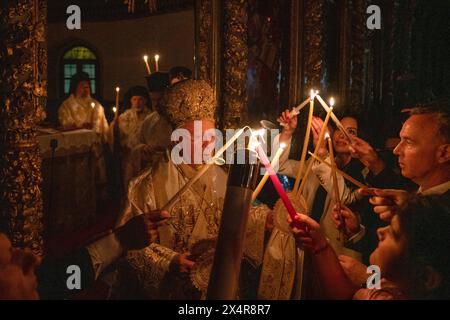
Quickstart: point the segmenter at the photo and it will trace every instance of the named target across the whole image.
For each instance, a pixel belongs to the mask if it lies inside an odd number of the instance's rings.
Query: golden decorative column
[[[221,89],[223,113],[222,124],[223,128],[234,128],[239,127],[247,120],[247,89],[248,49],[247,39],[248,25],[248,19],[247,0],[228,0],[223,2],[223,26],[222,39],[223,43],[222,50],[222,66],[223,74],[221,78]]]
[[[196,42],[196,78],[207,81],[213,89],[216,101],[219,101],[220,97],[220,24],[220,0],[196,0],[195,7]]]
[[[321,81],[325,71],[324,42],[324,34],[325,30],[324,19],[324,0],[305,0],[304,13],[304,26],[305,30],[304,32],[305,36],[304,43],[304,56],[305,76],[306,80],[305,87],[307,91],[311,88],[320,89],[321,87]]]
[[[41,159],[36,134],[36,124],[45,118],[47,55],[45,35],[47,3],[43,0],[20,0],[16,1],[3,1],[0,10],[0,162],[0,232],[6,233],[10,238],[14,246],[28,247],[38,254],[42,254],[42,200],[40,187],[41,183]]]

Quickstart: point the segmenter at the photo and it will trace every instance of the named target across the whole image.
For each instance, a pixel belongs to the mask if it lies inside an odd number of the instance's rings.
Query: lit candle
[[[352,144],[353,143],[351,138],[347,132],[342,124],[336,116],[335,116],[333,112],[331,115],[332,120],[334,121],[336,125],[343,133],[350,144]],[[330,108],[322,98],[317,94],[316,96],[319,101],[325,110],[326,111],[328,112]],[[333,103],[334,105],[334,99],[332,99]]]
[[[151,73],[151,71],[148,61],[148,56],[146,55],[145,54],[143,58],[146,66],[146,67],[148,75],[152,74]]]
[[[311,127],[312,120],[314,108],[314,99],[316,94],[313,89],[311,89],[310,94],[310,106],[307,125],[302,152],[301,157],[299,169],[296,178],[293,190],[294,194],[296,194],[298,190],[300,183],[301,173],[303,172],[306,155],[309,143],[309,142]]]
[[[269,177],[269,174],[267,170],[266,171],[263,177],[255,190],[252,195],[252,202],[255,201],[264,186],[267,181]],[[286,143],[281,143],[280,146],[270,164],[272,168],[278,165],[279,159],[286,147]]]
[[[159,59],[160,57],[157,53],[154,57],[155,61],[155,69],[157,73],[159,70]]]
[[[256,151],[258,154],[261,162],[267,170],[268,174],[271,179],[274,186],[285,206],[293,223],[298,222],[295,218],[297,214],[295,209],[292,204],[283,188],[280,181],[279,181],[278,177],[271,166],[266,154],[265,153],[260,144],[256,145]]]
[[[115,117],[117,117],[119,112],[119,98],[120,88],[118,87],[116,87],[116,97],[115,108],[114,113],[115,111]]]
[[[317,155],[319,149],[323,141],[329,120],[332,113],[333,108],[331,106],[328,111],[320,133],[319,136],[318,141],[316,147],[315,145],[314,155]],[[303,178],[300,186],[298,190],[297,191],[296,195],[302,195],[304,188],[306,184],[307,178],[311,169],[312,169],[313,161],[309,161],[307,168],[304,174],[303,173]]]
[[[329,134],[327,133],[326,135],[326,139],[328,143],[329,154],[330,156],[331,170],[333,182],[334,195],[335,201],[335,205],[336,203],[339,209],[339,212],[341,207],[340,202],[339,188],[338,185],[336,169],[337,169],[335,161],[333,147],[332,140]],[[343,243],[344,239],[344,221],[343,217],[339,213],[339,218],[341,223],[341,227],[339,229],[339,239],[337,239]]]
[[[91,104],[91,124],[93,124],[94,120],[95,107],[95,103],[93,101]]]

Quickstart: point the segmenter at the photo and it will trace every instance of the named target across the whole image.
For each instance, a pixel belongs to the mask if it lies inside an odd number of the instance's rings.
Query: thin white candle
[[[157,73],[159,70],[159,59],[160,57],[157,53],[154,57],[155,61],[155,69]]]
[[[151,71],[148,61],[148,56],[146,55],[145,54],[143,58],[146,66],[146,67],[148,75],[152,74],[151,73]]]
[[[351,138],[340,121],[339,120],[334,114],[332,111],[331,116],[331,118],[335,123],[337,127],[341,130],[351,145],[353,142]],[[316,96],[318,100],[321,104],[327,113],[330,109],[330,108],[326,103],[321,97],[321,96],[317,94]],[[333,101],[334,104],[334,98],[332,101]]]
[[[263,177],[255,190],[252,195],[252,202],[255,201],[265,184],[269,178],[269,174],[267,170],[266,171]],[[272,168],[273,168],[278,165],[279,159],[286,147],[286,143],[281,143],[270,164]]]
[[[305,134],[300,163],[299,170],[298,170],[293,190],[294,194],[297,192],[300,184],[301,174],[303,172],[306,156],[307,151],[309,143],[310,134],[311,128],[314,109],[314,99],[316,94],[313,89],[311,89],[310,94],[310,108],[309,110],[307,126]]]

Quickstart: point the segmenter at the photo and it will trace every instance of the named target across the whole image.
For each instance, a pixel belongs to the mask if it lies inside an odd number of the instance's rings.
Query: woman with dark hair
[[[370,256],[370,265],[379,267],[381,274],[381,280],[378,288],[368,288],[363,289],[356,287],[346,275],[335,253],[324,236],[318,223],[306,215],[300,214],[295,218],[304,224],[305,229],[292,228],[297,241],[297,244],[311,253],[316,272],[320,280],[325,298],[340,299],[386,300],[391,299],[450,299],[450,258],[448,254],[450,250],[450,208],[448,198],[437,196],[416,196],[411,198],[398,214],[394,216],[389,225],[378,229],[377,233],[379,241],[377,247]],[[371,284],[376,287],[376,283]]]

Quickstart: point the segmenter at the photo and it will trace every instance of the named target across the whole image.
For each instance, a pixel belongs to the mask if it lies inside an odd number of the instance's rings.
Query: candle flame
[[[286,148],[286,144],[285,143],[281,143],[280,145],[280,149],[284,150]]]
[[[327,131],[325,134],[325,139],[330,139],[331,138],[329,133]]]
[[[315,92],[315,95],[318,95],[319,93],[319,91],[317,89]]]
[[[310,91],[310,99],[313,100],[316,94],[314,90],[312,88]]]
[[[333,107],[335,103],[335,101],[333,97],[331,97],[330,100],[330,106]]]
[[[155,60],[155,61],[159,61],[160,56],[157,54],[154,56]]]
[[[112,108],[112,109],[115,114],[117,112],[117,108],[115,107]]]
[[[145,61],[146,63],[148,60],[148,56],[146,55],[144,55],[143,58]]]
[[[91,104],[92,109],[93,108],[95,108],[95,103],[93,101]]]
[[[115,90],[117,91],[115,92],[117,92],[121,91],[120,90],[119,86],[118,88],[117,86]]]

